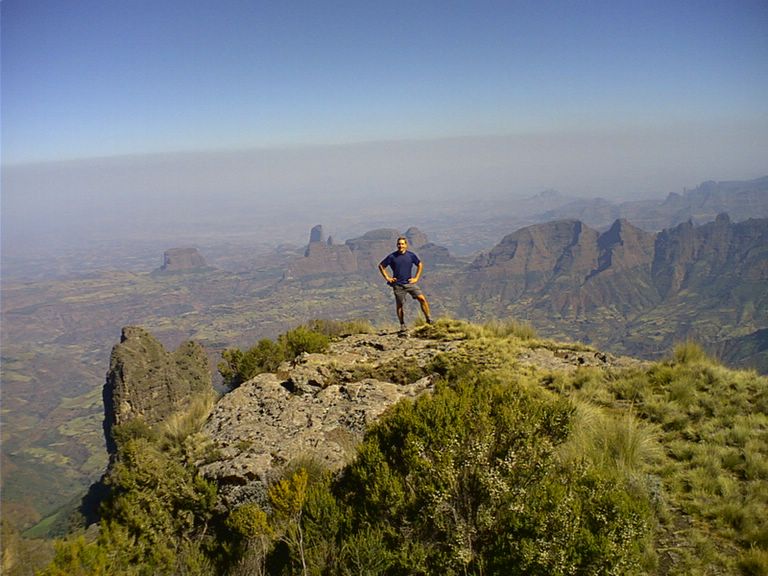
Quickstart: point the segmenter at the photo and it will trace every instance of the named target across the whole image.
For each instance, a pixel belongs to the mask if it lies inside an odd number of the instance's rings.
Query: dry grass
[[[615,413],[585,401],[575,401],[573,432],[568,442],[563,448],[562,455],[568,459],[577,459],[586,458],[600,466],[609,468],[624,475],[631,476],[645,472],[650,464],[660,461],[664,454],[656,427],[642,421],[630,410],[623,413]]]
[[[185,439],[200,431],[200,430],[210,414],[216,401],[216,396],[211,390],[211,393],[201,394],[193,398],[186,410],[174,414],[167,418],[162,424],[160,428],[161,435],[169,441],[179,445],[183,443]]]

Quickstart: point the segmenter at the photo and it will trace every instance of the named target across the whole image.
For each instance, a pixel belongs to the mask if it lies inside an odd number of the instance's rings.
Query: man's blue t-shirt
[[[406,285],[412,276],[412,268],[420,263],[420,259],[414,253],[407,251],[401,254],[398,250],[387,256],[380,264],[383,268],[391,267],[392,273],[396,280],[396,284]]]

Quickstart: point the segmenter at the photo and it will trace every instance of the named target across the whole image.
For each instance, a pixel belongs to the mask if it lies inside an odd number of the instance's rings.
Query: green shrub
[[[39,572],[39,576],[109,576],[114,573],[107,550],[95,543],[88,543],[82,535],[70,539],[56,542],[55,547],[56,552],[53,560],[43,571]]]
[[[141,418],[134,418],[122,424],[113,426],[111,430],[112,439],[118,447],[125,444],[130,441],[136,439],[143,439],[153,441],[158,438],[158,434]]]
[[[341,575],[348,576],[363,574],[373,576],[386,574],[394,561],[394,555],[387,547],[384,530],[364,525],[360,530],[351,534],[345,539],[340,554],[339,565]]]
[[[144,437],[133,437],[119,441],[116,458],[104,480],[111,493],[102,506],[102,517],[98,540],[87,544],[81,537],[59,544],[54,560],[42,574],[49,576],[64,574],[127,574],[183,574],[212,576],[214,571],[204,547],[204,531],[212,517],[216,494],[215,487],[198,475],[194,467],[184,463],[177,452],[167,452],[161,448],[160,443]]]
[[[337,486],[337,495],[350,507],[351,529],[342,539],[345,549],[358,549],[357,533],[365,527],[373,530],[373,538],[385,546],[376,558],[383,565],[392,561],[391,573],[464,574],[468,573],[541,574],[589,573],[602,570],[630,574],[639,561],[647,532],[647,501],[624,485],[617,475],[578,463],[565,468],[556,457],[556,448],[569,436],[572,407],[565,401],[483,377],[439,384],[433,395],[398,404],[368,432],[355,462],[346,468]]]
[[[321,353],[327,351],[331,339],[326,335],[305,326],[300,326],[279,336],[277,342],[267,339],[261,339],[255,345],[244,352],[239,349],[227,349],[222,352],[222,359],[217,368],[222,377],[225,384],[231,389],[235,388],[259,374],[266,372],[275,372],[283,361],[290,360],[305,352],[310,353]]]
[[[280,363],[286,359],[285,347],[269,339],[261,339],[255,345],[244,352],[238,349],[227,349],[222,352],[222,362],[218,364],[218,369],[223,378],[225,384],[230,388],[235,388],[259,374],[265,372],[271,372],[276,370]]]
[[[329,337],[304,326],[300,326],[285,333],[278,338],[278,343],[284,350],[284,356],[288,359],[293,359],[303,353],[321,353],[327,351],[330,343]]]

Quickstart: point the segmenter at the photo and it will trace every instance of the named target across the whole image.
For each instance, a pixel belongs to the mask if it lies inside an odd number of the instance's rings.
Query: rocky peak
[[[186,408],[193,397],[199,394],[212,392],[212,385],[209,363],[203,347],[190,341],[181,344],[175,352],[167,352],[162,344],[143,328],[129,326],[123,328],[120,343],[113,347],[103,392],[105,414],[104,428],[108,451],[111,455],[116,449],[111,433],[113,427],[135,419],[140,419],[151,426],[162,421],[170,415]]]
[[[655,236],[633,225],[624,219],[617,219],[609,230],[600,235],[598,239],[599,260],[596,274],[611,267],[615,269],[625,269],[648,265],[652,262]]]
[[[449,264],[454,262],[447,250],[429,242],[427,236],[416,227],[410,227],[404,234],[395,229],[384,228],[372,230],[359,237],[347,240],[343,245],[335,244],[331,236],[326,238],[321,225],[316,225],[310,232],[310,241],[305,250],[304,257],[292,261],[283,278],[287,280],[325,275],[332,276],[349,273],[376,274],[378,263],[388,254],[396,250],[396,239],[402,235],[408,239],[410,248],[416,250],[425,249],[424,253],[419,256],[432,264]]]
[[[543,286],[555,278],[572,277],[580,281],[587,277],[591,271],[597,268],[598,258],[597,243],[598,233],[577,220],[561,220],[544,224],[535,225],[523,228],[507,236],[486,255],[481,255],[474,261],[472,268],[480,272],[484,268],[496,269],[489,272],[493,275],[500,275],[510,278],[526,278],[525,283],[532,289]]]
[[[309,243],[320,242],[324,242],[325,238],[322,224],[318,224],[311,229],[310,234]]]
[[[409,247],[412,249],[417,249],[424,245],[428,243],[428,239],[426,235],[416,227],[411,227],[406,231],[404,235],[408,241]]]

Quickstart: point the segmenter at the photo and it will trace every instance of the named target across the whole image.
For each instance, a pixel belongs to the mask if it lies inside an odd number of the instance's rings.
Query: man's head
[[[406,238],[404,237],[399,237],[397,240],[397,248],[398,252],[403,253],[405,253],[408,247],[408,242]]]

